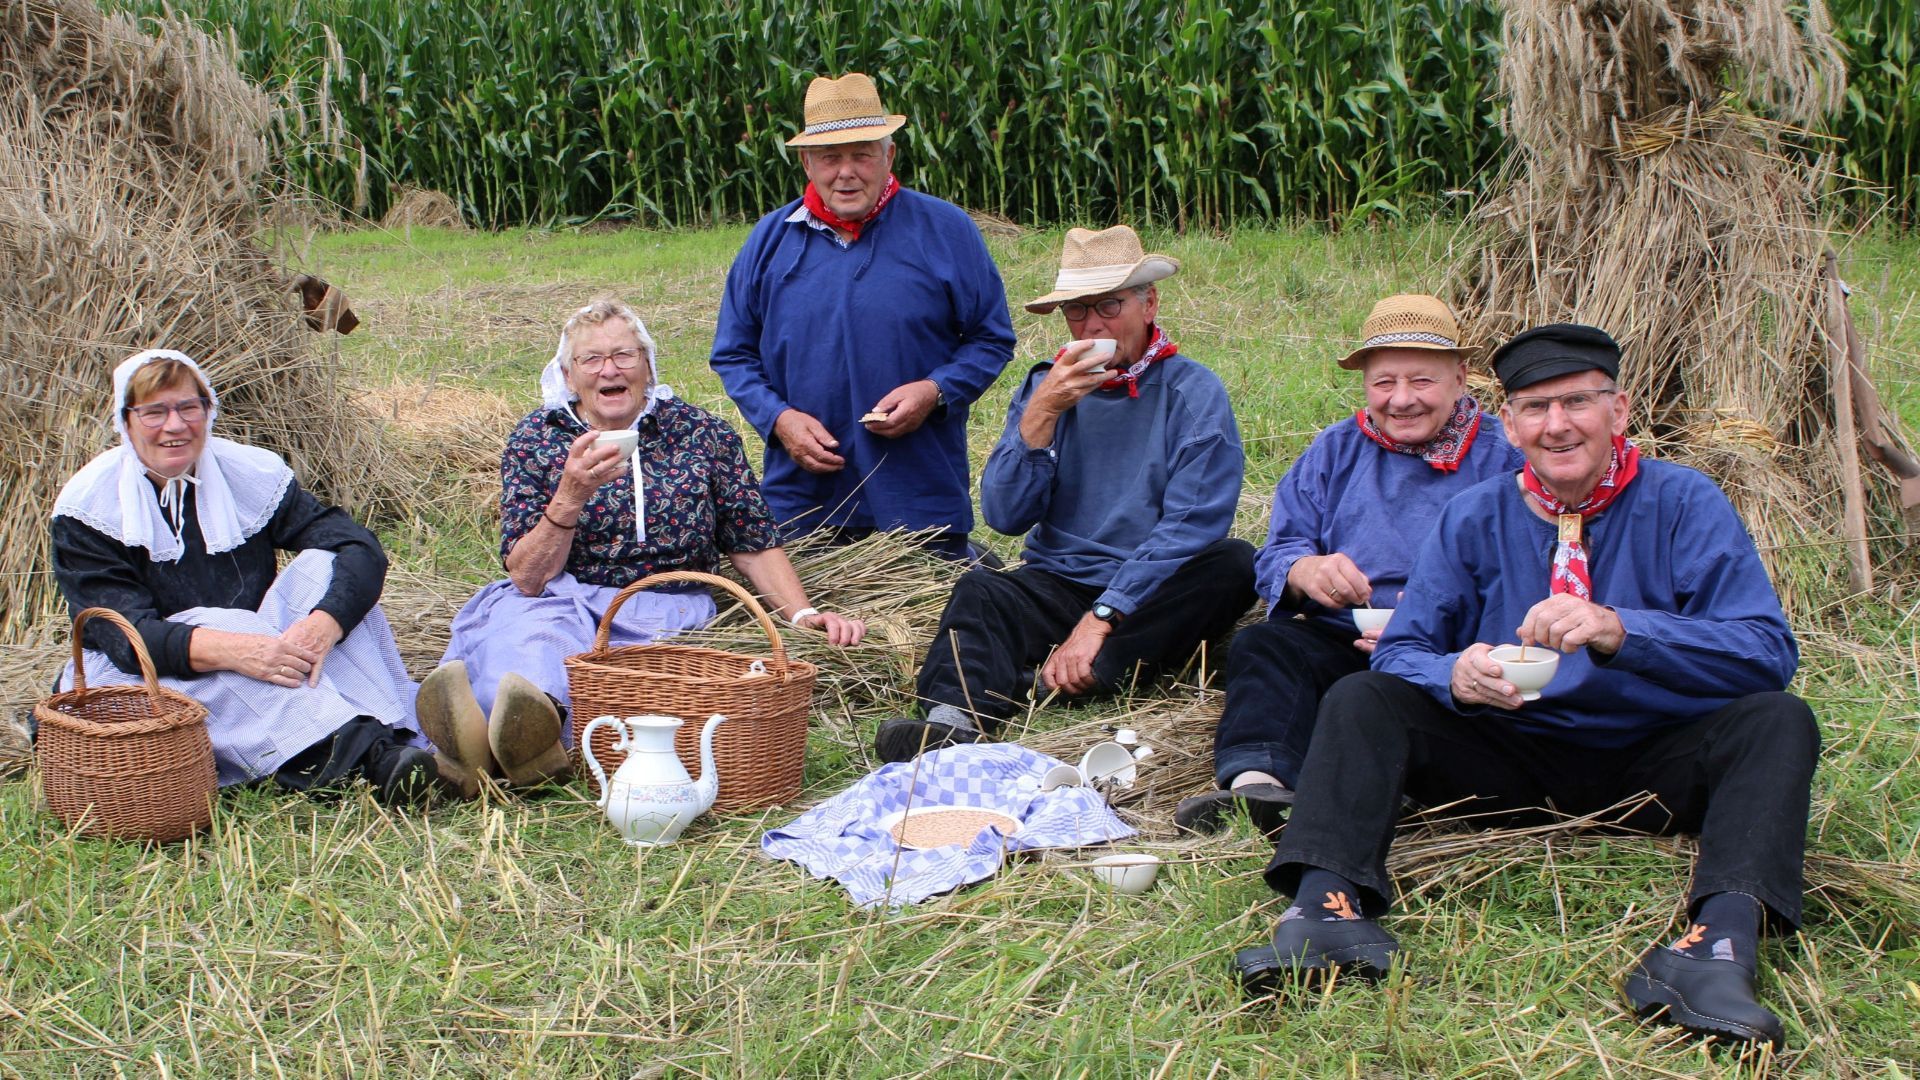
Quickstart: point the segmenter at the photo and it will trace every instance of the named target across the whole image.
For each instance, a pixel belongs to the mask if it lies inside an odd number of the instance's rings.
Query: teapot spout
[[[710,808],[716,796],[719,781],[713,751],[713,736],[718,726],[726,721],[727,717],[721,714],[712,714],[702,729],[700,737],[700,754],[701,772],[696,784],[702,803],[702,811]]]

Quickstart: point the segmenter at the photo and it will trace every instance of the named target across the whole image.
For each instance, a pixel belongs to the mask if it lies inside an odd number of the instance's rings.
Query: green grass
[[[1014,863],[999,878],[893,915],[855,911],[838,888],[757,856],[758,835],[793,811],[700,820],[677,846],[639,853],[620,844],[578,787],[391,816],[359,794],[328,804],[256,790],[224,795],[211,834],[161,850],[70,838],[36,807],[29,782],[0,781],[0,1076],[469,1076],[1608,1077],[1915,1076],[1920,1063],[1920,670],[1912,585],[1893,585],[1878,604],[1839,605],[1804,616],[1801,690],[1816,703],[1826,740],[1815,790],[1806,932],[1765,946],[1764,997],[1788,1019],[1791,1048],[1782,1058],[1737,1060],[1630,1020],[1609,981],[1666,932],[1687,886],[1688,841],[1571,834],[1497,839],[1445,858],[1420,854],[1448,836],[1408,835],[1400,848],[1411,893],[1392,923],[1411,960],[1393,985],[1244,1004],[1224,975],[1232,951],[1262,940],[1282,905],[1258,878],[1269,849],[1243,824],[1223,838],[1181,842],[1154,821],[1140,845],[1170,860],[1156,889],[1136,899],[1099,892],[1069,854]],[[343,235],[315,239],[306,259],[352,295],[367,327],[340,345],[363,382],[470,383],[528,409],[561,316],[596,291],[633,300],[663,347],[665,375],[685,396],[737,420],[704,362],[724,270],[743,232]],[[1163,288],[1163,324],[1189,353],[1217,367],[1233,391],[1251,461],[1240,534],[1264,532],[1264,495],[1313,432],[1357,403],[1352,376],[1333,367],[1372,299],[1396,288],[1436,288],[1450,234],[1439,228],[1331,234],[1310,230],[1148,237],[1186,267]],[[1848,271],[1884,393],[1920,422],[1914,375],[1920,340],[1911,289],[1920,243],[1871,236],[1853,246]],[[475,582],[495,576],[484,513],[382,525],[403,576],[427,573]],[[874,715],[825,707],[815,720],[806,796],[823,798],[863,772]],[[1056,234],[992,242],[1015,304],[1049,287]],[[1019,371],[1063,337],[1058,323],[1016,312]],[[1149,718],[1195,711],[1194,691],[1177,687],[1129,703]],[[976,461],[1000,427],[1010,376],[975,414]],[[1206,754],[1207,731],[1189,725],[1166,743],[1167,754]],[[1042,728],[1110,717],[1041,710]],[[848,663],[803,643],[809,659]]]

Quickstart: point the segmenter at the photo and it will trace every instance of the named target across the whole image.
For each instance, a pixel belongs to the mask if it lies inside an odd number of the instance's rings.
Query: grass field
[[[1648,943],[1670,933],[1686,886],[1691,842],[1561,830],[1487,837],[1409,825],[1394,865],[1409,889],[1391,926],[1409,953],[1405,973],[1388,986],[1244,1003],[1225,974],[1232,951],[1262,941],[1283,904],[1258,878],[1269,848],[1245,823],[1218,839],[1177,838],[1168,823],[1170,804],[1204,777],[1218,683],[1209,671],[1096,710],[1039,709],[1028,726],[1037,746],[1083,746],[1120,718],[1148,734],[1163,763],[1126,810],[1168,866],[1152,893],[1126,898],[1097,889],[1074,852],[1014,862],[996,879],[899,913],[854,910],[838,887],[757,855],[759,834],[795,811],[701,819],[675,847],[626,849],[577,785],[399,816],[360,793],[327,804],[256,790],[224,795],[210,835],[155,851],[70,837],[37,808],[29,779],[0,780],[0,1076],[293,1076],[1746,1077],[1902,1077],[1920,1069],[1920,591],[1895,583],[1873,598],[1840,598],[1799,618],[1804,657],[1798,689],[1815,702],[1826,738],[1810,836],[1807,928],[1765,946],[1763,996],[1788,1021],[1790,1049],[1778,1057],[1717,1055],[1667,1029],[1637,1026],[1611,984]],[[566,310],[601,292],[632,300],[663,347],[663,375],[684,397],[739,421],[704,362],[725,269],[744,229],[686,233],[348,233],[315,239],[303,256],[352,295],[367,327],[339,344],[350,374],[444,444],[491,446],[537,398],[534,380]],[[1333,365],[1373,298],[1401,288],[1436,289],[1452,234],[1434,228],[1333,234],[1308,229],[1149,239],[1185,264],[1162,291],[1162,322],[1187,352],[1215,366],[1233,393],[1250,460],[1239,534],[1264,536],[1267,491],[1316,429],[1355,406],[1355,384]],[[462,591],[497,574],[484,468],[441,464],[421,482],[420,512],[381,526],[397,562],[388,595],[415,676],[425,673]],[[824,798],[865,771],[873,722],[905,691],[906,649],[879,641],[843,656],[796,642],[827,676],[811,747],[806,799]],[[1913,310],[1920,242],[1873,237],[1854,243],[1847,261],[1883,393],[1920,424],[1920,313]],[[1057,234],[993,239],[1014,303],[1049,288]],[[18,645],[2,704],[29,702],[57,664],[52,632],[44,645]],[[1052,351],[1062,327],[1017,311],[1017,371]],[[975,461],[999,432],[1010,376],[975,412]],[[826,594],[843,605],[882,600],[870,584]],[[815,582],[846,567],[815,556]]]

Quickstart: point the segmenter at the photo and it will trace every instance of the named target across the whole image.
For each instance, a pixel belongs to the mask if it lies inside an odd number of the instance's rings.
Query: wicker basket
[[[591,651],[565,658],[571,699],[571,723],[577,765],[581,733],[596,716],[669,715],[688,721],[676,732],[675,749],[690,775],[699,776],[699,731],[707,717],[718,712],[729,719],[715,731],[713,746],[719,781],[714,810],[740,810],[766,807],[793,798],[802,787],[809,712],[817,668],[788,658],[778,630],[762,606],[745,589],[725,578],[695,571],[654,574],[622,589],[603,616]],[[757,620],[771,645],[771,658],[757,658],[709,648],[667,644],[608,646],[614,616],[630,596],[647,587],[691,582],[726,590],[738,598]],[[612,748],[616,737],[604,727],[595,735],[593,754],[610,776],[626,756]]]
[[[116,612],[105,608],[88,608],[76,615],[72,632],[75,689],[48,697],[34,708],[39,727],[37,749],[43,789],[50,809],[60,820],[84,834],[122,839],[175,842],[209,825],[217,781],[212,745],[205,725],[206,709],[191,697],[161,686],[149,655],[136,629]],[[86,687],[82,646],[84,625],[97,617],[115,625],[128,639],[140,664],[145,686]]]

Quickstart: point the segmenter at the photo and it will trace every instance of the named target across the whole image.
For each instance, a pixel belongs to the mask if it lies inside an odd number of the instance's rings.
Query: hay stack
[[[12,636],[53,603],[45,517],[63,480],[111,441],[107,412],[111,368],[133,350],[172,347],[199,358],[223,394],[220,433],[285,453],[308,485],[346,503],[374,462],[377,427],[345,422],[336,362],[315,348],[319,339],[304,329],[286,277],[266,244],[273,197],[266,132],[273,105],[240,75],[224,50],[185,22],[160,23],[151,37],[126,17],[104,17],[90,0],[0,0],[0,388],[0,423],[9,438],[0,468],[0,632]]]
[[[1840,313],[1833,283],[1821,275],[1829,238],[1822,202],[1831,180],[1815,128],[1842,101],[1846,72],[1820,0],[1511,0],[1504,4],[1506,49],[1500,72],[1511,152],[1500,193],[1475,215],[1482,240],[1458,269],[1457,297],[1480,339],[1502,340],[1531,324],[1573,320],[1607,328],[1626,348],[1622,384],[1634,399],[1633,435],[1652,453],[1703,468],[1729,490],[1776,573],[1798,586],[1821,586],[1840,560],[1848,463],[1859,459],[1849,430],[1852,402],[1830,334]],[[1875,486],[1877,532],[1898,531],[1891,484]]]

